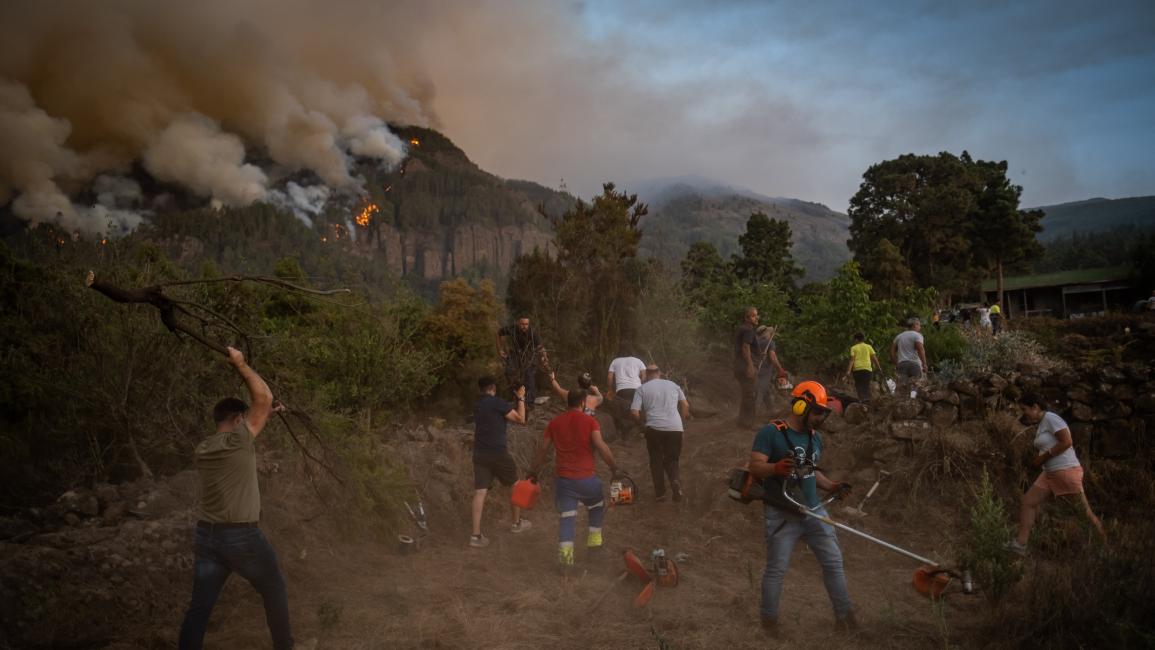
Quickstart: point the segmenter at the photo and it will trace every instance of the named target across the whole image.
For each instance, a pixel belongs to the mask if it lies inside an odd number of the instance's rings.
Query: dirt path
[[[863,629],[855,635],[836,632],[817,563],[803,544],[795,550],[783,595],[781,640],[766,639],[757,627],[761,572],[765,557],[760,506],[742,506],[725,497],[724,474],[744,460],[753,434],[736,430],[721,417],[689,423],[683,450],[683,480],[687,498],[678,504],[652,502],[644,442],[612,445],[621,465],[637,478],[643,492],[640,504],[610,509],[604,526],[609,557],[592,567],[584,558],[584,512],[579,514],[578,571],[563,579],[554,567],[557,526],[549,488],[532,514],[533,529],[517,536],[508,531],[505,490],[497,490],[487,507],[485,529],[493,543],[486,549],[467,548],[468,521],[432,521],[434,532],[418,553],[403,557],[382,546],[360,545],[310,553],[303,559],[295,548],[279,548],[289,577],[296,638],[317,638],[319,648],[660,648],[660,638],[675,648],[740,648],[773,647],[835,648],[967,645],[965,629],[976,620],[980,601],[959,596],[938,609],[909,586],[916,563],[851,535],[841,534],[850,591]],[[215,614],[208,647],[269,647],[258,598],[239,581],[232,581]],[[682,583],[674,589],[660,589],[648,609],[635,610],[629,602],[641,586],[631,578],[615,587],[612,582],[622,569],[621,552],[628,547],[644,557],[657,546],[690,556],[681,566]],[[931,557],[946,533],[927,521],[917,530],[875,513],[855,524],[872,533]],[[837,477],[854,459],[831,453],[829,473]],[[588,608],[607,588],[614,590],[595,614]],[[322,626],[323,611],[338,612],[336,623]],[[872,511],[886,513],[884,495]],[[833,434],[826,443],[833,451],[840,443]]]

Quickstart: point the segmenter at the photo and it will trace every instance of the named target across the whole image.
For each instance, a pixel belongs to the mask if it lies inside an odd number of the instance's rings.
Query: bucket
[[[541,492],[541,487],[535,478],[527,478],[515,482],[511,492],[511,502],[514,507],[526,510],[531,510],[535,505]]]

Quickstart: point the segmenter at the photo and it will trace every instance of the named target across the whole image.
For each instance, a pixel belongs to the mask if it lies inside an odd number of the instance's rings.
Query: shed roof
[[[1130,274],[1128,267],[1103,267],[1105,268],[1086,269],[1031,275],[1004,277],[1003,286],[1004,291],[1022,289],[1099,283],[1119,281],[1128,279]],[[997,278],[990,278],[982,282],[982,291],[987,292],[997,291]]]

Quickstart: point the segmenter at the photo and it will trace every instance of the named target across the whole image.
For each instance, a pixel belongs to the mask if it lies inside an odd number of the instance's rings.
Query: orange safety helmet
[[[802,416],[813,406],[823,410],[829,410],[827,392],[823,385],[815,381],[802,381],[795,386],[791,393],[793,400],[792,411],[795,415]]]

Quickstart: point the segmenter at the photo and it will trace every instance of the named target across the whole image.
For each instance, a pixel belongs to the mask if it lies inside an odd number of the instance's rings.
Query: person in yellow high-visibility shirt
[[[992,334],[997,336],[1001,330],[1002,319],[1001,308],[1001,302],[996,300],[990,308],[990,316],[992,327]]]
[[[853,374],[856,390],[859,400],[865,404],[869,403],[871,396],[872,369],[882,370],[875,351],[872,346],[865,342],[864,334],[860,332],[854,335],[855,344],[850,348],[850,358],[845,375]]]

